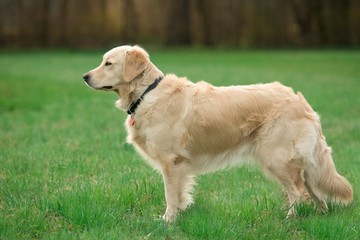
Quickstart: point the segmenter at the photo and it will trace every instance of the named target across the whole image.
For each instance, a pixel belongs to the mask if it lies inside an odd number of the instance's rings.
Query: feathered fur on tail
[[[325,139],[321,133],[320,129],[320,136],[317,142],[315,147],[313,156],[315,161],[314,162],[315,166],[310,166],[307,168],[305,178],[306,176],[307,185],[309,189],[317,200],[326,205],[326,201],[330,201],[341,204],[346,205],[352,202],[353,198],[353,190],[351,185],[346,178],[342,176],[337,172],[331,156],[331,148],[327,146]]]

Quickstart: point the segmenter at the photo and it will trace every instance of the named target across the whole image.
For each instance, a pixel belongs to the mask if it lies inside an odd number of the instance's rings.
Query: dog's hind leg
[[[316,195],[314,190],[313,189],[312,185],[308,183],[308,182],[306,179],[305,184],[305,186],[307,191],[309,194],[311,198],[314,202],[316,204],[317,208],[320,212],[326,212],[328,208],[327,204],[324,198],[324,197]],[[305,173],[305,178],[307,179],[307,178]]]
[[[303,171],[301,168],[297,167],[291,165],[292,159],[289,164],[285,166],[282,172],[280,171],[276,171],[276,177],[285,188],[287,192],[289,200],[289,210],[287,214],[287,218],[289,218],[296,215],[295,205],[301,202],[304,191],[304,184]]]
[[[301,170],[296,171],[294,169],[290,174],[290,178],[282,181],[282,183],[286,189],[289,199],[290,208],[287,214],[287,218],[289,218],[296,215],[295,205],[301,202],[304,191],[304,182],[301,176]]]
[[[272,161],[267,161],[268,164],[263,167],[265,171],[270,177],[274,179],[281,184],[282,184],[287,192],[289,200],[289,210],[287,214],[287,219],[295,215],[296,215],[295,205],[301,202],[305,187],[304,182],[302,162],[300,159],[293,159],[286,161]]]

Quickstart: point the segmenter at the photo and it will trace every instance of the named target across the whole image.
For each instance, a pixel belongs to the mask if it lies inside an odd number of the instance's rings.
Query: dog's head
[[[149,56],[145,50],[137,46],[121,46],[113,49],[104,54],[101,64],[96,68],[83,75],[83,78],[88,86],[98,90],[116,91],[120,98],[116,103],[117,107],[124,110],[129,107],[132,102],[141,95],[150,84],[154,82],[154,80],[164,74],[150,61]]]
[[[139,75],[143,74],[145,70],[150,62],[147,52],[143,49],[137,46],[120,46],[112,49],[103,55],[103,59],[100,65],[96,68],[83,75],[83,78],[88,86],[98,90],[117,90],[119,86],[125,83],[128,83],[139,76]]]

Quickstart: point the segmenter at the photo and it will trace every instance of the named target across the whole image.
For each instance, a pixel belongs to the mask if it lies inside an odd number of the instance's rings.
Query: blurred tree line
[[[302,47],[335,46],[359,46],[360,40],[360,0],[354,0],[0,0],[0,47],[61,47],[92,48],[131,43],[166,45],[192,45],[258,47],[285,47],[289,46]]]

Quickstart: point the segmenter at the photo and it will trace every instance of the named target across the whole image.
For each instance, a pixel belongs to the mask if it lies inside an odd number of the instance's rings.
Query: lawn
[[[194,81],[206,80],[215,85],[251,84],[279,81],[301,92],[320,115],[322,120],[323,131],[333,149],[333,155],[338,171],[349,179],[353,186],[355,195],[354,203],[347,207],[332,206],[327,214],[317,213],[309,202],[297,207],[298,217],[286,220],[287,207],[285,194],[279,186],[268,180],[255,168],[241,167],[198,177],[194,194],[196,203],[179,217],[171,226],[167,225],[158,218],[166,210],[161,176],[152,170],[126,142],[126,136],[123,124],[126,114],[113,107],[117,96],[113,93],[94,91],[84,85],[81,75],[99,64],[103,52],[41,51],[1,51],[0,56],[0,239],[29,239],[33,238],[52,239],[360,239],[360,207],[359,203],[360,181],[360,50],[290,51],[188,50],[149,50],[153,61],[162,71],[188,77]]]

